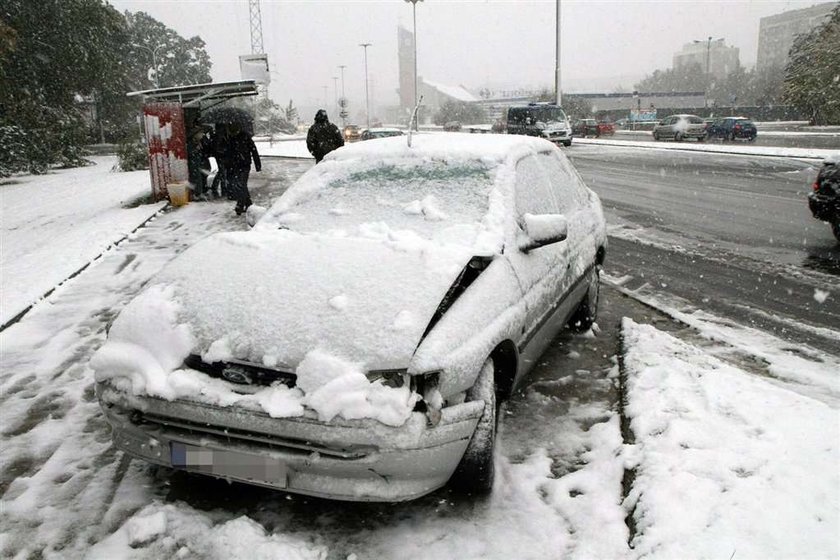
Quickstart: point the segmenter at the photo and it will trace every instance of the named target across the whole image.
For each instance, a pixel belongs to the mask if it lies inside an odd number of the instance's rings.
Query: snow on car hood
[[[206,361],[237,359],[293,371],[309,352],[318,348],[371,369],[405,368],[438,304],[471,256],[464,248],[409,242],[395,238],[381,239],[346,238],[322,235],[305,235],[283,230],[272,232],[239,232],[214,235],[188,250],[158,277],[158,283],[174,286],[174,297],[180,302],[179,321],[188,325],[195,342],[193,352],[202,354]]]

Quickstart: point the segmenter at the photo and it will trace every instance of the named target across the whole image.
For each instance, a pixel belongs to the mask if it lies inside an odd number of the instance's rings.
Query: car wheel
[[[681,132],[677,132],[674,137],[674,140],[677,142],[681,142],[683,139],[683,135]]]
[[[735,136],[734,132],[729,134],[728,139],[729,141],[734,142],[735,140]]]
[[[834,235],[838,242],[840,242],[840,221],[839,221],[832,223],[832,231]]]
[[[466,401],[482,400],[486,404],[471,439],[453,476],[454,486],[468,493],[487,493],[492,489],[495,471],[494,461],[498,406],[495,387],[495,378],[493,360],[488,358],[484,363],[474,385],[466,394]]]
[[[697,140],[697,142],[703,143],[705,141],[705,137],[698,137]]]
[[[749,137],[748,141],[750,142],[754,142],[756,140],[756,136],[752,136],[750,137]]]
[[[597,317],[597,310],[599,301],[600,289],[600,267],[596,266],[593,274],[586,294],[569,320],[568,325],[571,330],[575,332],[584,332],[590,329],[594,323]]]
[[[660,138],[659,138],[658,134],[654,132],[653,135],[654,141],[659,141]]]
[[[562,143],[566,147],[570,147],[572,143],[572,141],[570,140]]]

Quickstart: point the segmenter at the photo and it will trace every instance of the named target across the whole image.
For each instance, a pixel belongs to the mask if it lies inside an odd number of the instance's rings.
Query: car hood
[[[471,256],[467,248],[438,245],[409,236],[407,240],[353,238],[304,234],[282,231],[225,233],[212,236],[186,251],[159,276],[160,283],[174,287],[174,297],[179,306],[179,321],[188,324],[195,342],[194,353],[201,353],[206,361],[236,359],[293,371],[308,353],[317,349],[359,364],[368,369],[405,369],[441,300]]]

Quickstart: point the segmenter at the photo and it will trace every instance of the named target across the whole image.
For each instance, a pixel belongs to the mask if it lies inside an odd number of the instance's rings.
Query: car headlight
[[[418,401],[415,410],[426,413],[427,418],[429,425],[436,426],[440,421],[442,415],[443,399],[439,389],[440,371],[433,371],[411,376],[411,386],[413,391],[422,397],[422,400]]]
[[[409,377],[405,369],[389,369],[385,370],[372,370],[366,373],[366,377],[370,382],[381,381],[383,385],[394,388],[400,388],[404,386],[407,381],[406,377]]]

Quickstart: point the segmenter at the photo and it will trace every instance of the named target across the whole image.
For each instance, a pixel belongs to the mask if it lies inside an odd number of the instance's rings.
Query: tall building
[[[723,78],[739,66],[739,48],[726,46],[724,38],[708,41],[695,41],[684,45],[681,51],[673,55],[673,65],[674,69],[695,64],[699,65],[703,71],[709,73],[717,78]]]
[[[414,37],[413,33],[407,30],[402,27],[398,27],[398,51],[399,73],[399,90],[400,106],[402,110],[410,112],[414,106]]]
[[[833,9],[837,6],[839,2],[829,2],[807,8],[789,11],[766,17],[760,19],[760,25],[756,69],[760,71],[772,68],[783,68],[787,64],[790,50],[797,35],[811,31],[830,15]]]

